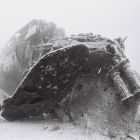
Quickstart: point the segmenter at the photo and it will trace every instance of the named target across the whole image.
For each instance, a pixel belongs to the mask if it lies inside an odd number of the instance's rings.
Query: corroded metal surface
[[[51,108],[52,110],[62,99],[66,97],[68,93],[72,86],[74,80],[76,76],[82,68],[88,59],[89,53],[88,49],[86,46],[82,45],[78,45],[76,46],[69,47],[55,51],[46,55],[38,61],[35,65],[29,72],[18,87],[12,97],[4,101],[2,116],[6,118],[7,119],[20,119],[25,117],[29,117],[29,115],[34,115],[34,113],[33,114],[31,110],[35,110],[33,112],[38,112],[37,114],[41,114],[40,113],[38,113],[43,111],[41,106],[46,106],[42,104],[47,104],[46,111],[44,112],[51,112]]]
[[[68,94],[71,89],[74,82],[77,76],[89,67],[96,68],[108,63],[109,64],[109,57],[110,59],[114,56],[103,49],[99,49],[91,52],[89,48],[82,44],[77,45],[63,48],[62,48],[47,54],[40,59],[31,69],[23,80],[17,88],[13,96],[10,98],[4,101],[2,108],[3,108],[2,116],[9,120],[12,119],[20,119],[26,117],[28,117],[33,115],[31,110],[35,110],[33,111],[38,113],[44,111],[45,110],[40,107],[45,105],[42,105],[47,103],[47,107],[43,107],[47,110],[44,112],[51,112],[54,107],[60,103]],[[17,112],[20,110],[20,113]],[[21,114],[23,115],[18,115]]]

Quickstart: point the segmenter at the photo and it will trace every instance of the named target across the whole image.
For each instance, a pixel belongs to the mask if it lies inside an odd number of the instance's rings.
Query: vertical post
[[[126,64],[122,67],[122,69],[130,84],[130,85],[134,91],[134,94],[136,94],[140,93],[140,80],[139,80],[137,75],[135,73],[131,68],[129,64],[128,63]]]
[[[122,79],[120,75],[120,72],[118,71],[113,71],[110,73],[110,77],[114,84],[114,85],[119,92],[121,98],[121,102],[125,101],[126,100],[131,97],[133,97],[133,94],[130,94],[128,89],[126,85]]]

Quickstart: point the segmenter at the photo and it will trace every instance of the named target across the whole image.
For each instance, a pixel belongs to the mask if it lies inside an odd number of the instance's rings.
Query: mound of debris
[[[125,39],[119,38],[112,40],[90,33],[86,34],[73,35],[70,37],[66,37],[53,39],[37,46],[43,50],[38,60],[35,60],[34,64],[30,66],[27,73],[10,98],[3,101],[1,116],[8,120],[18,120],[26,118],[39,117],[44,117],[48,114],[56,115],[59,118],[64,121],[70,121],[92,131],[97,131],[104,135],[106,135],[111,138],[117,138],[123,135],[128,136],[133,133],[139,133],[139,108],[140,96],[139,98],[140,90],[140,79],[138,74],[133,70],[131,68],[129,60],[124,53],[125,48],[124,43]],[[45,48],[51,48],[49,52]]]

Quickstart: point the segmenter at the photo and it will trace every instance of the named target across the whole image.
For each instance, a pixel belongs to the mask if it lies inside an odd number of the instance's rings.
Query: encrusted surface
[[[72,87],[72,85],[76,77],[88,59],[89,53],[88,49],[86,46],[82,45],[76,45],[78,46],[74,46],[65,48],[58,50],[46,55],[38,62],[36,64],[27,75],[23,80],[16,90],[13,96],[5,101],[4,100],[2,116],[6,118],[7,119],[20,119],[32,115],[41,114],[38,112],[42,112],[41,108],[45,108],[47,113],[48,112],[64,98],[66,97],[69,91]]]

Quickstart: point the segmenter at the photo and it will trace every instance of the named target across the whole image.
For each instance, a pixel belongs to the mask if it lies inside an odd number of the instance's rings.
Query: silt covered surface
[[[138,117],[139,99],[134,98],[125,104],[120,103],[120,98],[118,92],[115,88],[112,83],[106,76],[102,71],[99,75],[96,70],[94,72],[93,72],[89,74],[83,74],[79,76],[76,80],[71,92],[71,96],[68,108],[74,121],[79,124],[83,127],[99,132],[104,135],[104,134],[115,138],[123,134],[123,135],[127,135],[131,133],[135,133],[139,131],[138,126]]]

